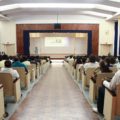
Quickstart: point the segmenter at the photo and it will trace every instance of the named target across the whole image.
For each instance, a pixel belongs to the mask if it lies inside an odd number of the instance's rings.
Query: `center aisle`
[[[28,95],[24,101],[21,104],[18,109],[11,118],[10,120],[98,120],[98,118],[96,114],[92,112],[92,110],[90,106],[82,94],[79,88],[74,82],[65,69],[62,64],[58,63],[55,64],[53,63],[50,68],[47,72],[45,76],[40,80]]]

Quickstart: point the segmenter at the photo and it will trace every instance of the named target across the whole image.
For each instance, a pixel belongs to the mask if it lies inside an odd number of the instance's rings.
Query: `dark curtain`
[[[30,40],[29,33],[31,32],[35,32],[35,33],[39,32],[44,33],[54,33],[52,32],[60,33],[58,32],[62,33],[66,33],[64,32],[69,33],[88,33],[88,44],[87,55],[90,55],[92,52],[92,31],[84,30],[85,31],[81,30],[25,30],[23,34],[24,39],[23,37],[24,43],[23,41],[24,45],[24,53],[25,55],[29,55],[30,53],[29,47],[30,45]]]
[[[87,53],[88,55],[92,54],[92,32],[90,30],[88,33],[88,46]]]
[[[114,36],[114,56],[117,56],[117,49],[118,37],[118,22],[115,22],[114,29],[114,33],[115,31]],[[120,54],[120,49],[119,52]]]
[[[29,49],[30,43],[29,31],[24,31],[23,35],[24,39],[23,37],[24,43],[23,41],[24,45],[24,55],[29,55],[30,53]]]

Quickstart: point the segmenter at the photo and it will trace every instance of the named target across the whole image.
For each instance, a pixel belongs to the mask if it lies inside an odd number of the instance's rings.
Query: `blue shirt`
[[[20,62],[21,61],[17,61],[12,63],[12,67],[24,67],[26,72],[28,72],[26,65]]]

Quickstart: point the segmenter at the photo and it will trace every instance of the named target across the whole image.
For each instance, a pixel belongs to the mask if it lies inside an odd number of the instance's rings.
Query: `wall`
[[[16,53],[16,26],[15,22],[9,21],[0,21],[0,51],[6,51],[4,52],[8,54],[11,55],[15,55]],[[10,50],[9,53],[7,53],[7,47],[8,49],[11,48],[11,52]]]
[[[117,46],[118,50],[117,51],[117,55],[120,55],[119,53],[120,45],[120,17],[118,20],[118,48]]]
[[[109,53],[113,54],[114,52],[114,22],[106,21],[101,21],[100,25],[99,28],[100,26],[99,31],[99,55],[108,55],[108,53]]]
[[[41,38],[31,38],[30,41],[30,54],[35,54],[35,47],[39,48],[38,49],[38,54],[43,55],[48,55],[52,57],[54,56],[55,57],[59,57],[71,54],[87,54],[87,37],[86,39],[84,38],[85,39],[79,38],[75,38],[69,37],[68,39],[69,43],[68,41],[68,46],[64,47],[45,47],[45,40],[44,42],[45,38],[43,37]]]
[[[113,49],[114,47],[113,42],[114,44],[114,22],[105,21],[105,20],[100,18],[88,16],[86,15],[59,15],[59,17],[58,22],[56,18],[57,18],[56,15],[52,15],[46,16],[47,15],[42,15],[36,18],[35,17],[31,19],[25,18],[21,20],[16,21],[17,24],[36,24],[38,23],[43,24],[47,23],[45,24],[49,24],[53,23],[52,24],[57,22],[61,23],[78,24],[99,24],[99,35],[97,39],[98,39],[98,45],[99,43],[98,50],[98,54],[101,55],[105,55],[109,53],[107,52],[111,52],[112,55],[114,53]],[[112,45],[105,45],[106,43],[110,44]]]
[[[99,24],[99,33],[98,38],[95,38],[95,40],[98,39],[97,41],[99,45],[98,46],[98,54],[101,55],[107,54],[108,50],[109,51],[113,54],[113,50],[114,46],[113,44],[114,38],[114,22],[107,22],[103,19],[97,18],[98,17],[93,17],[81,15],[60,15],[59,18],[58,22],[60,23],[79,24],[86,24],[87,26],[88,22],[90,24]],[[27,18],[17,20],[17,21],[13,22],[14,21],[0,21],[0,50],[5,50],[6,52],[5,48],[1,43],[11,42],[15,43],[15,47],[13,51],[16,53],[16,38],[15,22],[16,22],[16,24],[35,24],[39,23],[40,24],[55,23],[57,22],[56,17],[56,15],[52,15],[48,16],[44,15],[43,16],[39,16],[39,18],[34,18],[36,17],[29,19],[26,17]],[[22,53],[22,49],[23,43],[21,40],[22,38],[21,31],[17,29],[17,39],[19,35],[19,40],[20,40],[17,45],[17,48],[20,53]],[[101,45],[102,42],[103,44],[103,40],[105,44],[106,40],[110,40],[111,44],[109,48],[108,47],[107,45]],[[49,29],[53,29],[54,28],[49,26],[48,30]],[[48,28],[44,28],[42,29],[46,29]],[[25,25],[21,26],[23,27]],[[28,27],[27,29],[29,29]],[[70,27],[69,28],[70,30]]]
[[[98,48],[99,32],[99,25],[97,24],[61,24],[61,30],[80,30],[84,31],[88,30],[86,31],[91,31],[92,33],[92,50],[93,54],[98,55]],[[30,31],[35,30],[55,30],[54,27],[54,25],[52,24],[17,24],[17,49],[18,53],[21,53],[22,54],[24,50],[23,45],[23,31],[26,30],[32,30]]]

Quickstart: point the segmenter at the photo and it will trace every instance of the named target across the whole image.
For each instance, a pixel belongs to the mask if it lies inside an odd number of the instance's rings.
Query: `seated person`
[[[106,79],[103,83],[103,85],[109,89],[109,90],[114,91],[116,90],[116,87],[119,83],[120,85],[120,70],[116,72],[111,81],[112,82],[108,82]]]
[[[1,57],[0,55],[0,68],[4,67],[5,63],[5,61],[9,59],[10,58],[6,55],[2,55]]]
[[[111,68],[108,67],[108,65],[106,65],[104,61],[101,61],[99,66],[101,67],[97,68],[96,69],[94,72],[93,76],[90,78],[94,81],[92,82],[96,82],[97,73],[108,73],[113,71],[109,69]]]
[[[97,62],[96,61],[96,57],[93,55],[92,54],[89,58],[89,62],[84,64],[85,71],[87,68],[95,68],[99,67],[99,63]]]
[[[30,61],[29,61],[27,56],[24,56],[21,58],[21,62],[27,66],[30,66],[31,65]]]
[[[13,64],[12,62],[12,67],[23,67],[24,68],[26,73],[28,73],[28,69],[27,69],[26,65],[25,65],[21,62],[20,61],[18,57],[15,57],[14,60]]]
[[[106,87],[112,91],[115,91],[116,89],[116,87],[119,83],[120,85],[120,70],[118,71],[117,71],[110,82],[106,81],[108,80],[103,81],[103,85],[99,88],[98,95],[99,93],[97,101],[97,108],[93,108],[94,113],[95,112],[98,112],[102,114],[103,114],[104,99],[105,91],[105,87]]]
[[[81,67],[82,63],[82,58],[79,56],[78,55],[74,64],[74,66],[75,70],[77,66],[80,65]]]
[[[19,78],[19,75],[17,71],[12,68],[11,67],[11,61],[10,60],[6,60],[5,63],[5,67],[3,68],[1,68],[1,72],[10,73],[12,75],[13,79],[14,80]]]

